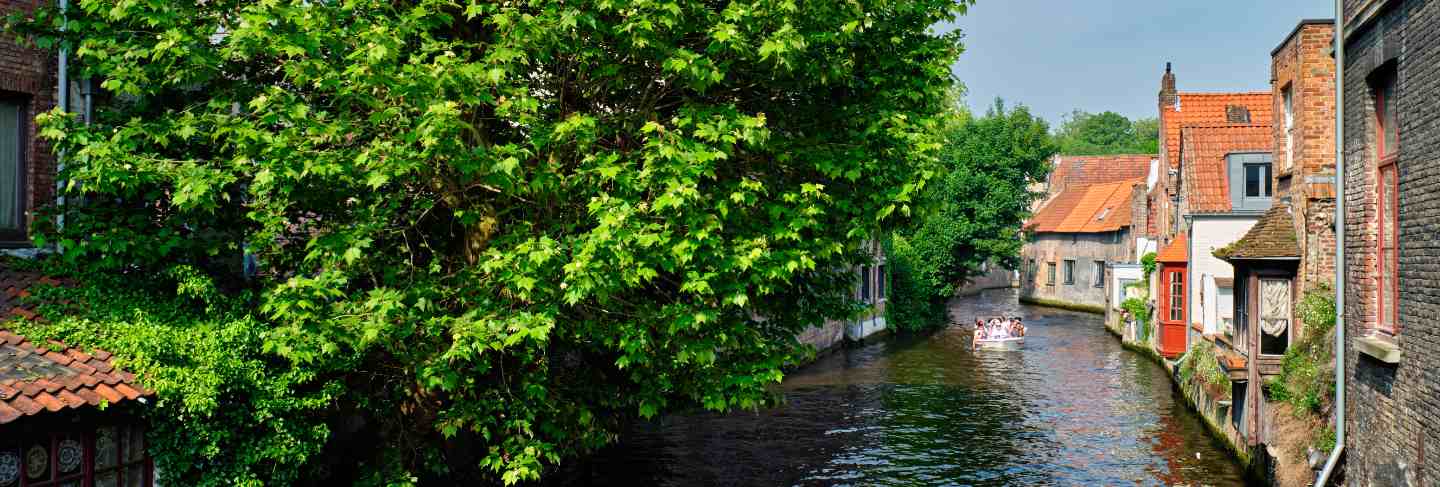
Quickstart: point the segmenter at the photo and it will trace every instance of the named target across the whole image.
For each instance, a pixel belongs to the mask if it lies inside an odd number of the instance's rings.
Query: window
[[[1184,317],[1184,273],[1176,271],[1172,271],[1166,274],[1169,276],[1169,321],[1183,321]]]
[[[1075,282],[1075,260],[1064,260],[1064,276],[1065,280],[1064,284],[1069,285],[1073,285]]]
[[[1028,279],[1033,283],[1036,279],[1038,275],[1039,270],[1038,265],[1035,259],[1029,259],[1027,269]]]
[[[0,439],[0,486],[8,487],[95,486],[120,487],[145,487],[153,484],[153,473],[146,453],[142,429],[135,427],[103,426],[88,434],[77,432],[53,432]]]
[[[876,268],[876,293],[877,299],[882,301],[886,299],[886,280],[887,276],[886,271],[886,266],[882,264]]]
[[[1260,279],[1260,346],[1262,355],[1283,355],[1288,348],[1290,336],[1291,281],[1287,279]]]
[[[1104,287],[1105,271],[1105,262],[1097,259],[1094,263],[1094,287]]]
[[[1047,286],[1054,286],[1056,281],[1056,263],[1050,261],[1047,265]]]
[[[1376,198],[1378,209],[1376,213],[1378,232],[1376,259],[1377,292],[1376,303],[1376,329],[1392,335],[1399,333],[1398,306],[1398,223],[1399,217],[1398,184],[1399,128],[1395,89],[1395,78],[1393,73],[1387,73],[1374,88],[1376,119],[1376,142],[1377,170]]]
[[[1270,174],[1271,165],[1267,164],[1244,164],[1245,186],[1245,197],[1250,198],[1267,198],[1271,197],[1272,189],[1272,184]]]
[[[1285,158],[1282,162],[1282,172],[1293,167],[1293,153],[1294,149],[1293,130],[1294,126],[1293,93],[1292,86],[1288,85],[1284,88],[1282,96],[1283,112],[1284,119],[1283,122],[1283,130],[1285,141]]]
[[[26,178],[24,144],[25,117],[26,109],[25,104],[10,100],[2,100],[0,104],[0,240],[13,241],[22,241],[26,239],[25,204],[25,184]]]
[[[862,266],[860,269],[860,300],[863,302],[868,303],[872,302],[872,291],[870,279],[871,267],[869,266]]]

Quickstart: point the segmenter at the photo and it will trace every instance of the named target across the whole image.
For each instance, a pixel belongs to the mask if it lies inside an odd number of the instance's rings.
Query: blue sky
[[[966,51],[952,70],[968,88],[967,103],[981,114],[998,95],[1011,104],[1024,103],[1054,126],[1062,116],[1077,108],[1092,112],[1115,111],[1132,118],[1157,116],[1156,97],[1165,62],[1173,62],[1179,91],[1245,91],[1269,89],[1270,53],[1303,18],[1333,18],[1332,0],[980,0],[956,24],[965,34]]]

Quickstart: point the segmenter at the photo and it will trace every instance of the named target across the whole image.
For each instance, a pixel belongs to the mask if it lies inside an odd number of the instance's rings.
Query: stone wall
[[[33,217],[33,210],[52,203],[54,191],[55,162],[49,143],[37,137],[37,131],[33,121],[36,115],[50,110],[54,107],[56,98],[56,56],[52,53],[35,49],[16,43],[14,35],[5,35],[0,41],[0,95],[26,104],[26,124],[23,135],[30,143],[25,146],[26,182],[26,207]],[[0,0],[0,15],[18,11],[32,11],[39,3],[33,0]],[[13,244],[17,242],[2,242]]]
[[[963,296],[976,294],[986,290],[1012,287],[1016,284],[1015,271],[1009,270],[993,263],[989,263],[975,275],[956,293]]]
[[[1349,485],[1440,485],[1440,467],[1429,461],[1440,454],[1440,327],[1440,247],[1435,231],[1440,222],[1440,96],[1440,2],[1420,0],[1346,0],[1344,16],[1356,29],[1346,35],[1345,116],[1346,290],[1345,323],[1350,341],[1345,354],[1347,369],[1347,451],[1346,480]],[[1390,365],[1356,350],[1357,339],[1373,325],[1375,316],[1376,177],[1374,112],[1368,75],[1392,60],[1398,74],[1397,101],[1400,124],[1399,183],[1399,275],[1400,361]]]
[[[1020,286],[1020,298],[1049,300],[1064,303],[1092,306],[1099,308],[1105,306],[1105,286],[1095,286],[1095,261],[1114,262],[1129,262],[1134,240],[1127,231],[1081,234],[1077,233],[1039,233],[1027,244],[1022,252],[1023,265]],[[1067,259],[1075,261],[1074,283],[1069,284],[1064,283],[1064,263]],[[1047,264],[1054,262],[1056,268],[1054,284],[1048,281]],[[1033,261],[1036,267],[1029,267]]]
[[[1334,30],[1332,21],[1305,20],[1301,22],[1291,34],[1272,54],[1272,87],[1276,117],[1274,124],[1275,146],[1274,155],[1277,196],[1291,201],[1302,260],[1299,276],[1300,293],[1296,293],[1296,300],[1317,283],[1332,283],[1334,279],[1334,238],[1333,225],[1335,162],[1334,151],[1335,134],[1334,125],[1335,107],[1334,60],[1330,53]],[[1293,163],[1287,164],[1287,141],[1284,120],[1284,93],[1287,88],[1292,94],[1293,121],[1289,132]]]

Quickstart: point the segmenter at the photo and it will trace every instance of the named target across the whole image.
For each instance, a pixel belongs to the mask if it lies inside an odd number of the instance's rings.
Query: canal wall
[[[1148,337],[1144,337],[1136,323],[1122,320],[1117,317],[1105,320],[1105,328],[1126,348],[1149,358],[1163,367],[1171,380],[1173,389],[1183,397],[1187,408],[1199,416],[1213,439],[1223,446],[1246,471],[1252,485],[1282,487],[1276,472],[1277,461],[1264,444],[1249,445],[1237,427],[1238,422],[1234,420],[1234,405],[1225,391],[1210,389],[1200,381],[1183,381],[1179,372],[1180,362],[1165,359],[1158,353],[1153,328]]]
[[[982,267],[979,273],[971,277],[967,283],[958,290],[957,296],[972,296],[987,290],[1010,288],[1018,285],[1014,271],[1008,270],[998,265],[986,262]]]

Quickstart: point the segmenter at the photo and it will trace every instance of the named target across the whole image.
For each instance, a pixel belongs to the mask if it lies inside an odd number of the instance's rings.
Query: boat
[[[989,319],[982,319],[985,324],[986,337],[982,339],[977,331],[973,337],[973,349],[1008,350],[1018,350],[1023,349],[1025,340],[1023,336],[1012,336],[1008,328],[1009,318],[1001,317],[993,317]],[[1000,319],[1002,323],[991,323],[996,318]]]

